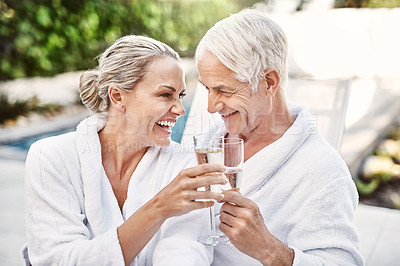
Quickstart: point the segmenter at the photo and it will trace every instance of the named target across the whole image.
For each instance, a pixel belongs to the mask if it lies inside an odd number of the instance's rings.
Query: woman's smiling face
[[[170,57],[163,57],[154,60],[148,67],[145,75],[130,92],[122,92],[123,101],[126,109],[124,113],[124,122],[126,134],[134,134],[136,139],[139,141],[138,145],[143,146],[164,146],[170,143],[171,128],[177,121],[178,117],[184,115],[185,111],[180,99],[185,95],[185,84],[183,71],[178,61]]]

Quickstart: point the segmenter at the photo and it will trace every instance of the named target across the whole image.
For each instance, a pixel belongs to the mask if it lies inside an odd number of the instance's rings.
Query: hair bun
[[[105,111],[105,103],[103,99],[99,95],[99,84],[98,80],[99,76],[99,71],[95,69],[94,70],[90,70],[83,73],[80,78],[79,91],[80,89],[80,98],[82,102],[90,111],[98,113]]]

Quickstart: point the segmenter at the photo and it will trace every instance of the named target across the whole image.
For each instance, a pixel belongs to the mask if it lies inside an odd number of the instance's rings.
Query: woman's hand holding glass
[[[193,210],[209,207],[214,205],[214,200],[218,201],[222,200],[223,194],[211,191],[198,191],[198,188],[213,185],[223,185],[228,183],[228,181],[224,174],[226,167],[221,164],[213,163],[211,164],[202,164],[181,171],[171,182],[154,197],[162,215],[165,219],[174,216],[178,216],[189,212]]]
[[[224,163],[224,143],[223,136],[220,136],[212,134],[199,134],[194,136],[194,146],[199,166],[208,163]],[[208,234],[200,237],[199,240],[202,243],[206,245],[210,245],[214,246],[220,243],[223,239],[223,235],[216,230],[215,213],[215,209],[213,205],[211,205],[210,210],[210,230]],[[211,186],[206,186],[200,189],[207,191],[221,192],[221,189],[219,185],[209,185]],[[225,184],[229,185],[228,182]]]
[[[229,182],[224,185],[206,187],[207,190],[220,192],[238,187],[241,181],[243,173],[244,151],[243,140],[238,138],[224,138],[221,136],[206,134],[201,134],[194,137],[195,150],[197,155],[198,163],[200,164],[215,161],[223,162],[226,167],[225,174]],[[229,242],[226,236],[216,230],[215,212],[214,205],[210,209],[210,215],[211,231],[208,235],[200,237],[199,241],[204,244],[215,246],[221,244],[225,244]],[[222,200],[216,200],[220,202]]]

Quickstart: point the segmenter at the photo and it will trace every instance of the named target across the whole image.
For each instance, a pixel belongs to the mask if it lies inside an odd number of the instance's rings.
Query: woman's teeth
[[[175,125],[175,122],[165,121],[157,121],[156,123],[161,126],[165,127],[165,129],[169,132],[171,132],[171,128]]]
[[[160,121],[156,122],[156,123],[162,126],[164,126],[173,127],[175,123],[174,122],[166,121]]]
[[[238,112],[239,111],[234,111],[234,112],[224,115],[220,115],[224,118],[229,117],[230,116]]]

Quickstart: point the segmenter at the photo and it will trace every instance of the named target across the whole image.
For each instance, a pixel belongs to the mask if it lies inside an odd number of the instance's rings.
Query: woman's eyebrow
[[[176,89],[173,87],[166,85],[161,85],[161,87],[164,87],[169,89],[173,91],[174,92],[176,92]]]

